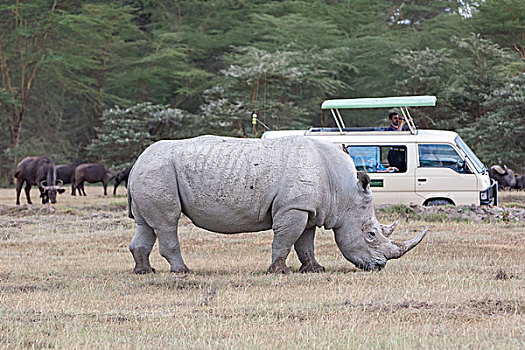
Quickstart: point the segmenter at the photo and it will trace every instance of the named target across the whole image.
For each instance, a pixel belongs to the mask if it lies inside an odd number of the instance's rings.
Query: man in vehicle
[[[390,112],[389,115],[390,125],[384,130],[387,131],[406,131],[407,129],[405,125],[404,126],[405,122],[404,118],[405,117],[399,116],[397,112]]]

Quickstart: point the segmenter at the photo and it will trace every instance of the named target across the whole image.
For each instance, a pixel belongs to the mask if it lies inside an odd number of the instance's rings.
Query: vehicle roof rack
[[[381,132],[385,131],[385,127],[347,127],[339,129],[340,128],[334,127],[312,127],[305,133],[307,134],[320,133],[326,133],[341,132],[345,133],[364,132]]]
[[[416,134],[416,128],[412,118],[407,107],[435,106],[437,98],[434,96],[425,95],[423,96],[408,96],[394,97],[372,98],[338,99],[324,101],[320,108],[324,110],[329,109],[337,125],[338,130],[341,134],[345,133],[344,129],[347,129],[341,116],[339,109],[376,108],[384,108],[399,107],[407,123],[409,129],[412,134]]]

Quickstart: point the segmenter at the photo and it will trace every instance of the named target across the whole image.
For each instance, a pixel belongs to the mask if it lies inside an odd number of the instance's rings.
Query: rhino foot
[[[174,269],[172,268],[170,271],[177,274],[192,274],[193,272],[192,270],[185,266],[180,268]]]
[[[287,275],[292,273],[292,270],[288,267],[287,267],[285,262],[286,260],[285,258],[279,257],[272,263],[268,270],[268,273],[281,274],[283,274]]]
[[[149,260],[149,253],[146,249],[142,247],[138,247],[131,250],[133,256],[135,261],[135,267],[133,271],[136,274],[142,274],[155,273],[155,269],[151,267]]]
[[[326,272],[325,268],[316,262],[310,262],[306,264],[302,264],[302,265],[299,270],[299,272],[304,273],[312,273],[310,272],[317,273],[322,273]]]
[[[141,274],[156,273],[156,271],[155,269],[151,267],[147,268],[141,267],[136,266],[133,271],[136,274]]]

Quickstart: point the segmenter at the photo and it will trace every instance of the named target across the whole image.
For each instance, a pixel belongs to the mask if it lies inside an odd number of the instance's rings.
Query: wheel
[[[439,206],[448,205],[452,205],[454,204],[450,201],[445,199],[435,199],[427,202],[426,206]]]

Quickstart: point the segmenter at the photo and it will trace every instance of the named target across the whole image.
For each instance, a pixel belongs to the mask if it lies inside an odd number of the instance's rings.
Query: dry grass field
[[[272,237],[270,232],[229,235],[211,233],[195,227],[187,219],[182,221],[180,229],[181,246],[186,263],[196,273],[184,276],[169,273],[169,266],[154,247],[151,258],[157,273],[149,275],[132,275],[133,260],[127,248],[134,232],[134,222],[126,216],[124,188],[119,188],[119,196],[102,196],[102,187],[85,187],[89,197],[72,197],[67,193],[59,196],[57,205],[41,206],[35,189],[31,194],[36,204],[15,206],[15,189],[0,189],[0,348],[107,348],[139,349],[146,348],[237,349],[241,348],[284,349],[514,349],[525,348],[525,223],[502,221],[492,223],[402,221],[393,239],[407,239],[427,225],[431,228],[424,241],[401,259],[390,261],[381,272],[362,272],[343,259],[330,232],[318,229],[316,248],[318,261],[326,267],[328,273],[318,274],[267,275]],[[525,204],[525,193],[502,193],[502,203]],[[300,265],[293,252],[287,262],[296,272]],[[381,217],[380,222],[387,223],[391,218]]]

